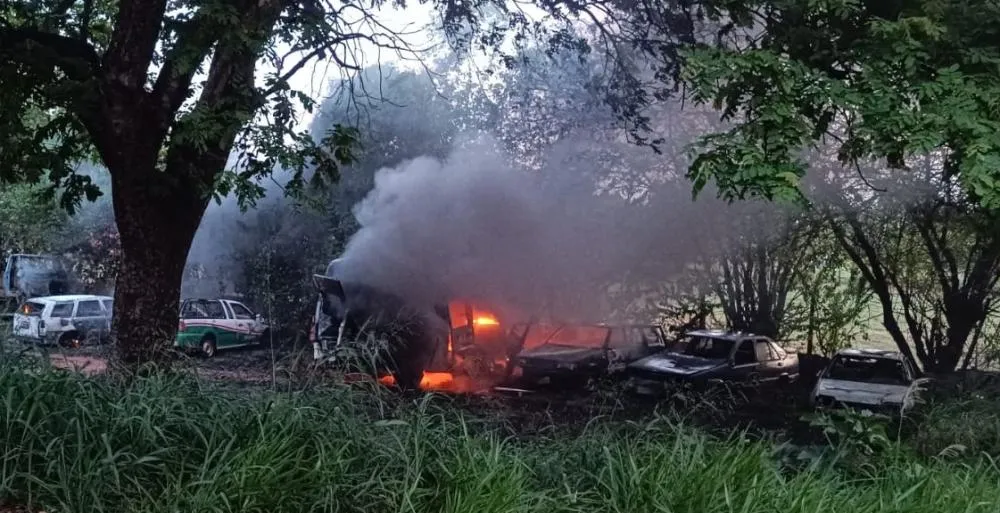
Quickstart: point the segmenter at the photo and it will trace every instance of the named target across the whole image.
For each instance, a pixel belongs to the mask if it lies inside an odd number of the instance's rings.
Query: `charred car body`
[[[316,359],[325,358],[345,343],[380,344],[377,357],[393,375],[396,382],[402,388],[417,388],[425,372],[459,372],[471,374],[507,374],[511,356],[516,353],[517,341],[493,314],[466,301],[443,301],[428,305],[415,305],[392,293],[365,284],[342,280],[338,270],[339,260],[334,260],[328,267],[325,275],[314,275],[314,283],[319,295],[310,336],[312,340]]]
[[[693,382],[697,384],[721,383],[748,384],[752,385],[769,382],[790,382],[796,380],[799,374],[799,365],[797,353],[787,352],[770,338],[751,334],[706,330],[689,331],[679,345],[684,348],[677,350],[669,350],[638,360],[628,366],[628,375],[635,391],[641,393],[656,393],[663,390],[665,384],[680,382]]]
[[[848,349],[838,352],[821,374],[812,392],[811,398],[814,405],[827,407],[840,406],[878,411],[883,413],[896,414],[902,411],[906,398],[918,386],[926,380],[920,377],[916,367],[899,352],[869,349]]]
[[[519,372],[518,382],[525,385],[535,385],[553,383],[578,384],[607,375],[613,375],[625,370],[626,364],[667,348],[666,341],[662,328],[652,325],[557,325],[531,324],[521,337],[523,349],[517,354],[516,365]]]
[[[62,295],[69,293],[71,288],[70,275],[63,260],[54,255],[30,254],[12,254],[7,257],[4,266],[0,292],[6,300],[15,302],[15,306],[22,304],[26,300],[33,297]]]

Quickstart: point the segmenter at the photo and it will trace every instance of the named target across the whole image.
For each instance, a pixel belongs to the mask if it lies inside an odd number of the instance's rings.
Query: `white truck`
[[[15,339],[25,342],[41,345],[57,344],[63,347],[72,348],[105,342],[110,333],[113,298],[107,296],[85,295],[58,295],[31,298],[20,305],[13,317],[11,332]]]

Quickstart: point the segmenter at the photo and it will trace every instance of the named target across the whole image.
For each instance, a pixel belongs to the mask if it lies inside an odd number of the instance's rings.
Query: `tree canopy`
[[[685,77],[694,100],[721,108],[724,118],[735,123],[731,130],[705,138],[689,174],[699,188],[712,179],[728,194],[791,195],[809,166],[801,150],[822,145],[833,145],[841,162],[852,166],[878,160],[895,169],[905,169],[914,157],[941,152],[944,173],[961,176],[966,192],[985,208],[1000,208],[1000,182],[996,182],[1000,161],[1000,48],[996,45],[1000,8],[995,3],[966,0],[905,0],[886,2],[872,0],[766,1],[709,2],[711,15],[721,23],[720,45],[703,45],[687,50]]]

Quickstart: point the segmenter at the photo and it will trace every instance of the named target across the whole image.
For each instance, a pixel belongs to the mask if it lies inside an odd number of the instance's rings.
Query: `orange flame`
[[[467,378],[457,378],[454,374],[447,372],[424,372],[419,385],[420,390],[429,391],[469,392],[475,389],[473,385]],[[381,385],[389,387],[394,386],[396,382],[392,375],[387,375],[382,377],[377,380]]]
[[[495,326],[499,325],[499,321],[493,316],[489,314],[481,314],[474,319],[474,324],[478,326]]]

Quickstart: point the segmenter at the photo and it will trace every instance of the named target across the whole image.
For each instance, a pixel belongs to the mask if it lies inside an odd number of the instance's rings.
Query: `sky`
[[[414,3],[403,9],[388,7],[379,10],[373,17],[388,29],[398,33],[419,32],[402,37],[406,42],[416,48],[427,47],[430,43],[430,32],[425,29],[434,19],[434,10],[432,5]],[[335,66],[326,67],[324,61],[315,66],[309,64],[289,79],[292,88],[306,93],[315,100],[320,101],[329,96],[331,83],[347,78],[347,73]],[[384,64],[391,63],[400,68],[418,68],[420,63],[407,59],[402,59],[397,55],[388,51],[379,51],[378,47],[366,41],[357,44],[360,56],[358,65],[362,67],[380,62]],[[306,126],[311,122],[313,114],[306,112],[300,112],[300,127]],[[273,72],[273,67],[268,66],[260,71],[260,78],[269,72]]]
[[[410,1],[405,9],[399,9],[388,6],[376,12],[373,18],[386,29],[400,34],[407,33],[401,38],[413,48],[434,48],[434,50],[444,50],[442,46],[434,47],[435,34],[431,27],[436,24],[438,15],[432,2],[420,3]],[[316,101],[321,101],[330,95],[330,84],[349,77],[335,66],[325,67],[325,61],[317,66],[306,66],[288,80],[294,89],[304,92]],[[368,42],[362,41],[356,46],[361,57],[356,64],[361,68],[379,63],[384,64],[392,63],[397,69],[420,69],[420,62],[412,55],[404,59],[390,51],[379,51],[378,47]],[[532,5],[518,3],[518,9],[531,20],[539,21],[545,18],[544,11]],[[474,67],[484,68],[489,56],[483,55],[473,55],[472,62]],[[307,112],[300,112],[299,128],[309,125],[314,115]],[[258,78],[262,78],[269,71],[274,71],[269,67],[261,70]],[[433,54],[429,53],[422,56],[426,58]]]

